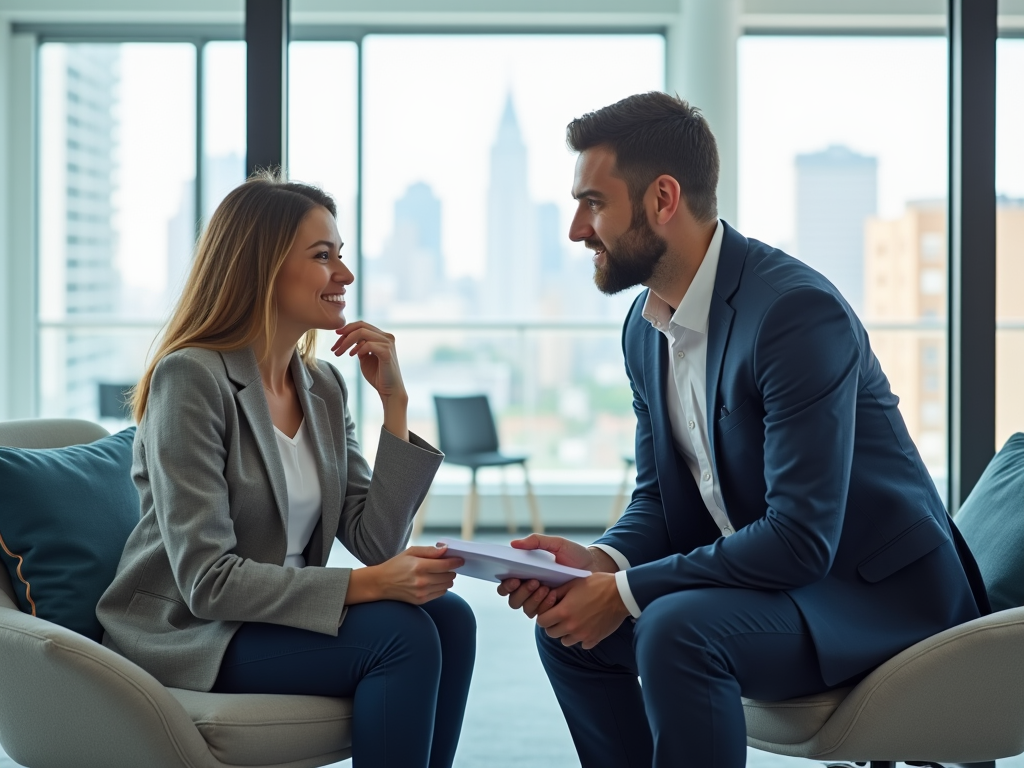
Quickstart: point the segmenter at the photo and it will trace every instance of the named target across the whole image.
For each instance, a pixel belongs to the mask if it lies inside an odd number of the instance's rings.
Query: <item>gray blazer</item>
[[[290,365],[309,434],[315,444],[323,511],[305,552],[306,568],[284,567],[287,545],[287,494],[285,476],[255,357],[251,349],[225,353],[189,347],[166,356],[154,370],[147,409],[135,437],[132,475],[140,495],[141,519],[127,541],[114,581],[99,601],[96,615],[106,631],[102,643],[141,666],[165,685],[207,692],[214,685],[226,647],[242,622],[277,623],[335,636],[346,612],[344,604],[351,569],[325,568],[335,536],[365,564],[377,564],[399,553],[409,537],[413,517],[444,455],[412,434],[408,443],[382,430],[374,472],[361,455],[348,409],[346,385],[334,367],[324,362],[310,371],[296,355]]]

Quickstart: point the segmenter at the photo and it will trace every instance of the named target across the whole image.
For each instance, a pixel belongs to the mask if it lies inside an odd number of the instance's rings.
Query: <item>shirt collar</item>
[[[711,304],[724,232],[723,223],[719,220],[708,249],[689,287],[674,314],[671,313],[671,307],[653,292],[649,290],[642,313],[643,317],[657,329],[665,331],[669,323],[704,334],[707,332]]]

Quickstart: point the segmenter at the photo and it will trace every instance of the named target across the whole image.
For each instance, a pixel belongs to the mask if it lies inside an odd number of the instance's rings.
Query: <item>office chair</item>
[[[527,503],[534,532],[541,534],[544,530],[535,496],[528,475],[526,464],[527,456],[501,453],[499,446],[498,437],[492,412],[486,394],[463,397],[434,396],[438,425],[439,447],[448,463],[468,467],[471,471],[471,482],[464,509],[461,535],[463,539],[472,539],[476,527],[479,510],[479,496],[477,482],[477,470],[483,467],[505,467],[518,464],[522,466]],[[502,496],[510,533],[516,533],[516,524],[511,498],[507,493],[504,472],[502,470]],[[426,500],[418,512],[414,523],[413,538],[417,537],[423,530],[426,514]]]

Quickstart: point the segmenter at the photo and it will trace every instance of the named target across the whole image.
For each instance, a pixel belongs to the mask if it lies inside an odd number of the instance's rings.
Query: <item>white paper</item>
[[[458,574],[494,582],[512,578],[524,580],[535,579],[545,586],[554,587],[559,586],[573,579],[592,575],[589,571],[573,568],[556,563],[554,554],[543,550],[520,550],[504,545],[460,540],[443,536],[437,541],[448,546],[447,554],[465,559],[465,564],[454,571]]]

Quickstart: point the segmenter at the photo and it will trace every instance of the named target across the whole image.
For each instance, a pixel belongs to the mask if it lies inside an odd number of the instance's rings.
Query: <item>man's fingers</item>
[[[522,607],[526,601],[540,586],[539,582],[535,580],[529,580],[523,584],[510,595],[509,600],[509,605],[514,609],[518,609]]]
[[[498,594],[503,597],[508,595],[515,591],[520,585],[520,580],[516,579],[507,579],[499,583],[497,590]]]
[[[548,595],[551,589],[541,585],[524,603],[523,610],[529,618],[534,618],[537,614],[539,606]]]

